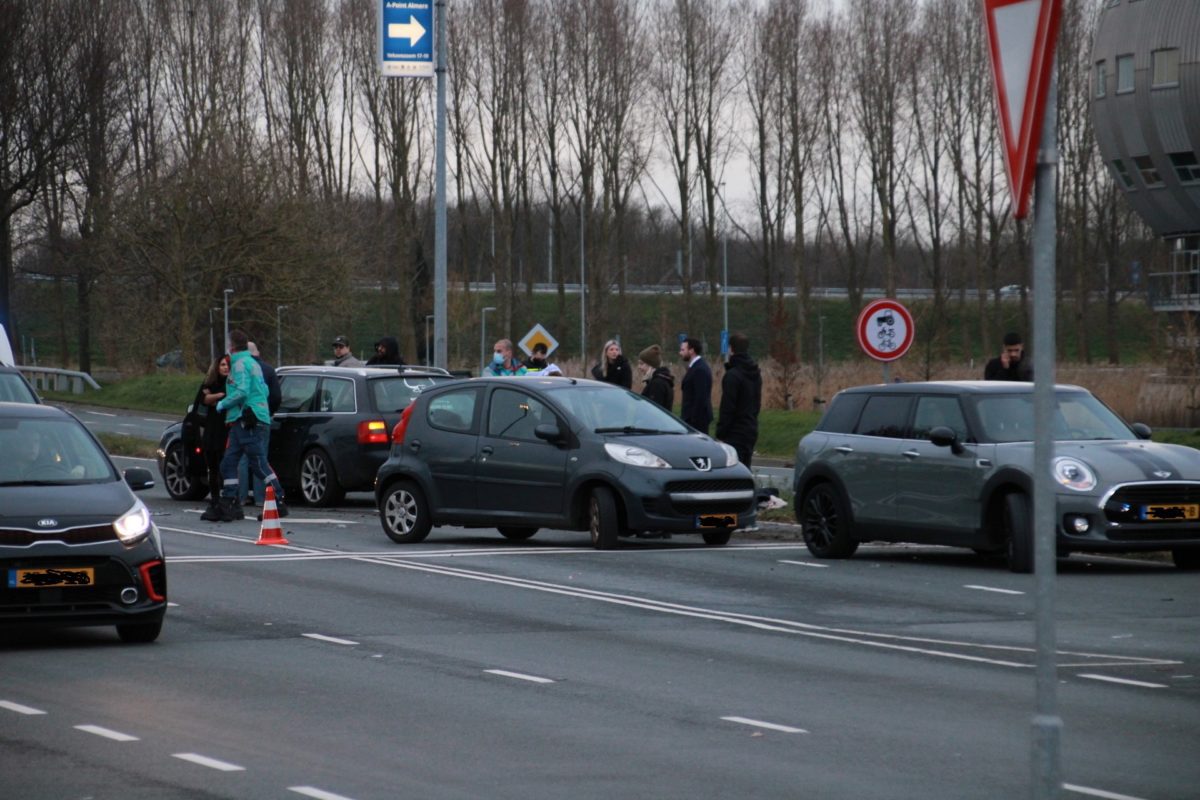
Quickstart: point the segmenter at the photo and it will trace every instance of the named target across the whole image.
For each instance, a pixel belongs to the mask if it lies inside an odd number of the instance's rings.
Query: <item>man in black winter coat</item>
[[[762,378],[758,366],[748,354],[749,341],[745,335],[739,333],[731,336],[729,342],[731,353],[722,382],[722,395],[715,438],[732,446],[737,450],[740,461],[749,468],[758,434],[758,416],[761,408]]]
[[[661,349],[659,345],[654,344],[639,353],[639,364],[645,384],[641,394],[656,403],[667,411],[671,413],[674,399],[674,377],[669,367],[663,366],[661,362]]]
[[[400,354],[398,340],[394,337],[386,336],[379,339],[375,344],[375,354],[366,362],[367,366],[390,365],[403,366],[404,362]]]
[[[1003,339],[1003,348],[1000,355],[988,361],[985,367],[984,380],[1019,381],[1033,381],[1033,373],[1030,361],[1024,357],[1024,346],[1021,336],[1015,332],[1008,332]]]

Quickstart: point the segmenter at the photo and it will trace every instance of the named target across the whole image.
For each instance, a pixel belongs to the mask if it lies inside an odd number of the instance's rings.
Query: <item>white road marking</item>
[[[305,633],[301,636],[316,640],[336,644],[350,646],[357,646],[359,642],[324,635],[315,633]]]
[[[998,593],[1012,595],[1023,595],[1026,593],[1022,591],[979,585],[964,585],[964,588],[975,590]]]
[[[134,736],[95,725],[75,725],[76,729],[115,741],[122,742],[139,741],[139,737]]]
[[[1079,674],[1078,677],[1101,681],[1146,688],[1168,688],[1167,685],[1119,678],[1097,674]]]
[[[359,521],[346,519],[324,518],[297,518],[287,517],[285,523],[281,518],[281,524],[287,525],[298,524],[325,524],[348,525],[361,524]]]
[[[164,420],[157,419],[151,418],[141,418],[142,421],[150,422],[155,423],[164,423]]]
[[[245,767],[215,759],[200,754],[192,753],[176,753],[171,755],[176,758],[210,768],[226,772],[239,771],[245,771]]]
[[[810,562],[790,560],[780,560],[779,563],[796,565],[800,566],[820,568],[828,568],[829,565],[825,564]]]
[[[1145,800],[1143,798],[1077,785],[1063,783],[1062,788],[1067,791],[1105,799],[1106,800]]]
[[[119,415],[112,413],[101,412],[90,410],[85,410],[84,413],[105,417],[114,418]]]
[[[483,671],[498,676],[508,677],[540,684],[551,684],[556,682],[551,679],[525,674],[503,670],[495,669],[488,669]]]
[[[808,730],[772,723],[736,716],[725,716],[720,718],[726,721],[787,733],[798,733],[807,734]]]
[[[0,700],[0,708],[6,709],[24,715],[44,715],[48,712],[10,701]]]
[[[288,787],[290,791],[318,800],[352,800],[350,798],[337,794],[308,786],[296,786],[292,787]]]

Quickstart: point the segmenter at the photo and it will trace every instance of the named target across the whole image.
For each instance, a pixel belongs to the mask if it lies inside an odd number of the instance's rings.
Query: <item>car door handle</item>
[[[853,447],[843,445],[833,448],[838,452],[844,454],[848,454],[853,452]]]
[[[409,449],[413,452],[418,452],[421,447],[421,443],[420,440],[412,440],[408,445]]]
[[[916,450],[909,450],[902,452],[902,455],[910,459],[914,459],[920,456],[920,452]]]
[[[489,455],[493,453],[493,447],[489,445],[481,447],[481,453],[485,455]]]

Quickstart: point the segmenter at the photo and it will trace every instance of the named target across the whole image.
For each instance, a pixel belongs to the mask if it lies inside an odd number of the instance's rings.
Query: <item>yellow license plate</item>
[[[94,568],[61,568],[23,569],[10,569],[8,577],[8,588],[40,588],[78,586],[90,586],[95,585]]]
[[[1161,521],[1194,520],[1200,519],[1200,504],[1155,504],[1143,506],[1141,518],[1148,521]]]
[[[736,527],[737,523],[737,514],[703,514],[697,516],[696,521],[697,528],[729,528]]]

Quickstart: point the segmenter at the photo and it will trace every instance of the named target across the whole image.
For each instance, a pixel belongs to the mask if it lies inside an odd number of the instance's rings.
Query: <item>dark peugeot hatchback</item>
[[[152,473],[144,469],[129,469],[121,476],[100,444],[75,417],[60,409],[42,405],[0,402],[0,486],[0,624],[45,624],[69,626],[115,625],[120,638],[127,642],[151,642],[159,636],[167,605],[166,569],[159,533],[145,505],[131,491],[153,487]]]
[[[525,540],[542,527],[589,531],[595,548],[615,548],[620,536],[648,532],[697,533],[710,545],[725,545],[735,529],[755,525],[755,480],[733,448],[702,435],[647,399],[610,384],[566,378],[506,377],[465,380],[424,392],[406,411],[393,433],[391,455],[379,471],[375,491],[384,533],[398,543],[420,543],[435,525],[494,527],[507,539]]]

